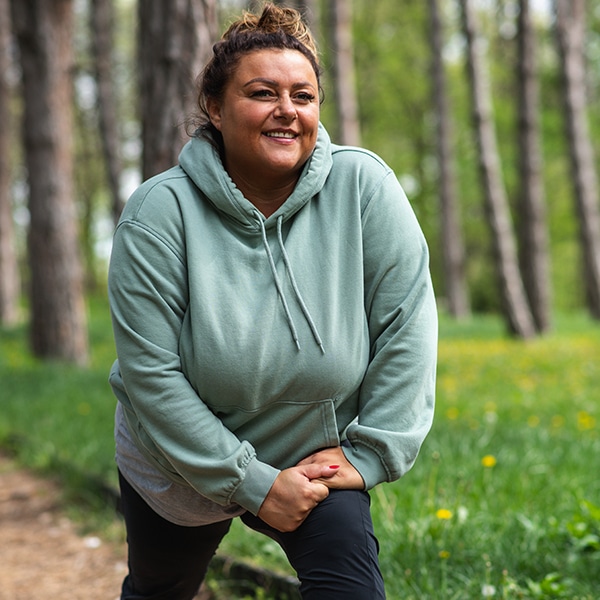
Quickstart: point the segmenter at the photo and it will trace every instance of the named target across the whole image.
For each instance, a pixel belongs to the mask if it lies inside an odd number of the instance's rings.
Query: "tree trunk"
[[[437,145],[439,176],[439,187],[441,211],[441,225],[442,257],[444,270],[446,299],[449,313],[456,318],[463,318],[469,315],[470,311],[467,289],[465,265],[465,254],[458,207],[455,172],[453,162],[451,122],[443,57],[443,28],[440,13],[439,0],[429,0],[431,26],[430,30],[433,62],[433,92],[437,124]]]
[[[10,158],[11,140],[13,133],[10,115],[11,86],[9,80],[11,69],[10,46],[10,12],[8,0],[0,0],[0,123],[4,124],[0,129],[0,324],[6,326],[14,325],[18,319],[18,307],[20,291],[20,283],[11,198],[11,179]]]
[[[216,0],[138,0],[139,32],[139,65],[142,132],[142,173],[144,180],[177,164],[178,155],[186,140],[185,125],[187,117],[195,110],[196,102],[194,81],[209,56],[218,32]]]
[[[337,117],[337,136],[340,144],[360,146],[360,133],[353,53],[352,18],[351,2],[347,0],[331,0],[329,7],[329,19],[330,39],[333,45],[333,82],[335,102]]]
[[[546,211],[542,175],[542,157],[540,139],[539,115],[541,111],[538,84],[536,73],[536,37],[532,20],[529,0],[520,0],[520,11],[518,21],[518,121],[519,155],[521,189],[519,207],[520,263],[525,289],[537,331],[544,332],[550,328],[551,296],[549,245],[546,221]]]
[[[484,187],[487,216],[492,236],[497,274],[506,321],[511,332],[525,339],[535,336],[535,327],[520,274],[510,212],[502,179],[500,160],[497,146],[490,91],[483,59],[482,41],[479,36],[472,0],[461,0],[463,26],[467,44],[467,60],[473,108],[473,116],[480,159],[480,166]]]
[[[73,180],[72,125],[72,73],[73,61],[71,39],[73,16],[73,0],[11,0],[12,16],[19,43],[23,81],[25,158],[29,177],[29,200],[30,226],[28,240],[30,274],[31,322],[32,352],[39,357],[66,360],[82,364],[87,360],[88,348],[81,265],[79,254]]]
[[[122,166],[120,147],[117,99],[113,76],[114,16],[113,0],[91,0],[91,18],[92,44],[98,92],[98,102],[100,133],[111,199],[111,212],[114,223],[117,223],[124,205],[124,201],[121,194],[120,185]]]
[[[556,0],[556,30],[564,80],[565,108],[567,132],[570,149],[571,163],[583,258],[584,279],[586,287],[586,298],[589,310],[594,318],[600,319],[600,201],[593,146],[586,114],[587,109],[584,48],[585,40],[585,16],[586,8],[584,0]]]

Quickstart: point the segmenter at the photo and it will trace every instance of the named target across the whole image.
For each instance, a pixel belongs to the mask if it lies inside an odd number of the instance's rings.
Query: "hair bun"
[[[318,64],[318,53],[314,39],[300,12],[292,8],[282,7],[269,2],[264,7],[261,16],[245,11],[240,19],[231,25],[223,35],[221,39],[226,40],[233,35],[253,32],[270,34],[281,30],[286,34],[293,37],[303,44],[311,52]]]

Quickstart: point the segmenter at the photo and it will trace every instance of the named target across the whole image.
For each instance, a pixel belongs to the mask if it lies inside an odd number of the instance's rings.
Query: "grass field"
[[[463,325],[442,318],[439,353],[437,414],[434,427],[413,470],[398,482],[377,487],[372,493],[374,522],[381,544],[381,561],[390,600],[497,598],[557,598],[598,600],[600,592],[600,325],[578,315],[561,318],[552,335],[527,343],[505,338],[499,320],[480,316]],[[84,369],[55,364],[42,364],[28,357],[25,328],[1,332],[0,349],[0,445],[13,447],[22,465],[61,474],[73,504],[84,500],[103,512],[88,490],[89,475],[114,485],[116,481],[113,459],[112,424],[114,401],[107,383],[107,373],[114,356],[106,304],[101,298],[90,302],[90,333],[93,351],[91,367]],[[252,560],[263,566],[289,572],[278,548],[272,542],[235,525],[221,552]]]

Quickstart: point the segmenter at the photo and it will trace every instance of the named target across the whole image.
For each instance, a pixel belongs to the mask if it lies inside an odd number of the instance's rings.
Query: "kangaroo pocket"
[[[259,460],[277,468],[283,469],[292,466],[310,454],[321,448],[338,446],[340,442],[333,400],[327,399],[320,401],[307,403],[291,402],[278,402],[250,414],[246,413],[243,423],[234,428],[234,432],[240,440],[246,440],[254,446]]]

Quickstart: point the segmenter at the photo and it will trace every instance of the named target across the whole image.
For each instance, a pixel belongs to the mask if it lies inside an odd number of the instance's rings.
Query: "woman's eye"
[[[304,93],[300,93],[295,96],[296,100],[304,103],[308,103],[314,101],[315,97],[312,93],[306,93],[302,92]]]
[[[254,97],[260,98],[265,97],[271,97],[273,93],[269,90],[263,89],[265,90],[257,90],[252,93],[251,96]]]

